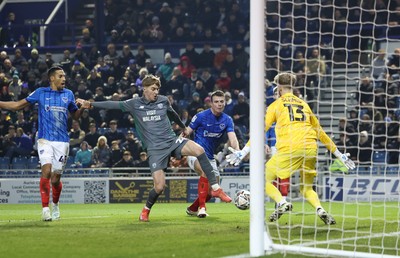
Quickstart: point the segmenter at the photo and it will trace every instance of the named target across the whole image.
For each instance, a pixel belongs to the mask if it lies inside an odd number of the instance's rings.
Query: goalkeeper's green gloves
[[[342,153],[338,150],[336,150],[333,154],[349,169],[354,169],[355,167],[355,163],[350,159],[349,158],[350,154],[348,153],[344,154]]]

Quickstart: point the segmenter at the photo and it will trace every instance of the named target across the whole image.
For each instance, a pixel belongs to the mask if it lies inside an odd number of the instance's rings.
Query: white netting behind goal
[[[268,222],[269,215],[274,211],[274,203],[266,202],[266,229],[272,240],[273,250],[328,256],[381,257],[400,256],[400,202],[399,151],[400,138],[399,131],[400,101],[399,88],[400,82],[400,0],[357,1],[313,0],[303,1],[267,0],[266,5],[266,78],[271,82],[277,73],[285,71],[297,73],[297,86],[295,93],[305,99],[313,110],[327,134],[332,136],[340,151],[348,153],[358,166],[355,170],[349,171],[320,145],[317,165],[318,175],[315,180],[314,187],[322,202],[322,206],[336,219],[336,225],[325,225],[311,205],[307,203],[299,192],[300,186],[298,172],[291,179],[288,198],[293,204],[293,212],[284,215],[276,222]]]

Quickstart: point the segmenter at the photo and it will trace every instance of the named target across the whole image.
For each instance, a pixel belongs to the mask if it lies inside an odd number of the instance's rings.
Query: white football
[[[237,192],[235,197],[234,199],[234,203],[237,208],[243,210],[249,209],[250,207],[250,192],[246,190],[241,190]]]

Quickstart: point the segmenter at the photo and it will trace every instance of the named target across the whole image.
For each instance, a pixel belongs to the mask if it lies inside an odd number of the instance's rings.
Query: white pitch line
[[[373,238],[388,237],[392,237],[398,235],[400,235],[400,232],[393,232],[389,233],[383,233],[379,234],[369,235],[358,237],[344,238],[340,239],[330,240],[316,242],[312,242],[301,244],[298,245],[300,246],[310,246],[322,244],[329,244],[333,243],[350,241],[355,240],[366,239]]]
[[[69,220],[86,219],[94,219],[103,218],[112,217],[110,216],[86,216],[84,217],[63,217],[59,220]],[[40,219],[36,220],[28,220],[22,219],[20,220],[0,220],[0,223],[20,222],[34,222],[41,221]],[[55,221],[57,221],[56,219]]]

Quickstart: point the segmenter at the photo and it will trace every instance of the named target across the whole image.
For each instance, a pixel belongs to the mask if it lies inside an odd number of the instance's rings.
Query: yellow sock
[[[280,192],[272,183],[268,182],[266,184],[266,191],[265,189],[267,196],[268,196],[273,199],[276,203],[280,203],[281,202],[283,198]]]

